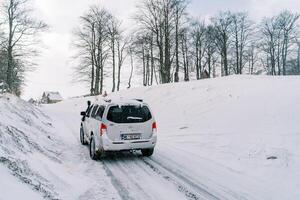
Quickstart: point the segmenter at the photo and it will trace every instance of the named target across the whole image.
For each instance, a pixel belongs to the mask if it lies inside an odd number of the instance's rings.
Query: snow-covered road
[[[176,149],[169,155],[165,154],[160,149],[160,145],[156,150],[155,155],[151,158],[143,158],[139,152],[127,153],[119,153],[111,154],[97,162],[89,160],[88,152],[88,148],[82,147],[78,137],[78,124],[80,124],[80,118],[78,109],[73,109],[78,106],[85,106],[85,101],[83,105],[77,103],[69,105],[64,104],[60,104],[48,106],[42,109],[53,119],[53,123],[59,133],[58,134],[62,136],[65,147],[64,153],[66,162],[72,162],[72,164],[77,165],[76,162],[81,163],[80,165],[84,165],[85,171],[92,172],[94,181],[96,182],[105,176],[110,178],[111,184],[118,193],[118,197],[113,198],[128,199],[163,199],[223,199],[234,199],[230,193],[231,198],[226,198],[227,194],[219,194],[214,190],[210,189],[198,179],[193,177],[193,173],[188,173],[177,164],[178,163],[167,156],[176,156]],[[98,188],[91,185],[90,192],[87,196],[82,195],[79,199],[102,199],[96,192]],[[183,157],[183,161],[187,160]],[[169,146],[169,151],[172,147]]]

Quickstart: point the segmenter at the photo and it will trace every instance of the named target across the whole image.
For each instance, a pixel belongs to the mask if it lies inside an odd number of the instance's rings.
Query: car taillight
[[[153,133],[157,133],[157,126],[156,122],[153,122],[152,125],[152,131]]]
[[[107,126],[106,125],[102,123],[100,127],[100,136],[102,136],[107,133]]]

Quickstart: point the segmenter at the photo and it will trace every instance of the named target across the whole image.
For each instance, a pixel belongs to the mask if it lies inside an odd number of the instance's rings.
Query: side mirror
[[[81,112],[80,115],[82,116],[86,116],[86,112]]]

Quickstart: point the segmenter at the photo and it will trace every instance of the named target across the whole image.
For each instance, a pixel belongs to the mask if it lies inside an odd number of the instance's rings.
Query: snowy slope
[[[97,198],[119,199],[116,193],[110,184],[110,179],[105,177],[104,169],[99,169],[97,175],[100,180],[96,182],[94,172],[90,172],[90,167],[94,165],[89,159],[85,159],[77,145],[75,137],[71,147],[63,138],[63,131],[66,129],[60,129],[54,125],[54,121],[42,111],[36,107],[11,95],[2,95],[0,98],[0,192],[0,200],[15,199],[87,199],[91,195],[97,195]]]
[[[160,139],[158,151],[154,158],[166,163],[171,161],[190,176],[202,180],[203,184],[222,192],[224,188],[249,199],[300,199],[300,193],[300,150],[299,146],[300,136],[299,116],[300,112],[300,77],[295,77],[233,76],[231,77],[187,83],[172,84],[150,88],[144,88],[121,92],[115,96],[125,96],[129,98],[142,98],[151,104],[157,116]],[[278,159],[274,160],[266,158],[276,156]]]
[[[176,84],[169,84],[146,88],[136,88],[109,95],[112,98],[142,98],[150,104],[156,115],[159,129],[159,143],[156,153],[151,160],[146,161],[152,166],[162,170],[158,172],[163,174],[163,170],[167,168],[168,173],[181,174],[180,182],[184,177],[191,181],[187,187],[191,187],[191,191],[199,192],[195,186],[196,185],[221,199],[299,199],[300,174],[299,170],[300,164],[299,144],[300,140],[299,116],[300,110],[300,77],[236,76]],[[73,99],[54,106],[48,110],[58,109],[68,113],[73,123],[76,119],[79,124],[79,118],[72,118],[85,108],[87,99]],[[123,165],[126,164],[121,160],[117,160]],[[278,159],[267,159],[274,156]]]
[[[43,197],[65,199],[252,199],[300,199],[300,193],[300,129],[299,125],[300,101],[300,77],[231,76],[230,77],[184,83],[162,85],[153,87],[131,89],[108,95],[112,98],[142,98],[150,104],[156,116],[159,132],[159,141],[154,156],[150,158],[142,158],[139,153],[115,155],[98,162],[91,161],[88,156],[88,148],[80,146],[79,135],[80,111],[85,110],[87,100],[95,100],[101,97],[69,99],[57,104],[36,108],[11,96],[0,97],[0,174],[7,182],[0,180],[0,195],[0,199],[14,199],[21,194],[31,199],[39,199]],[[4,192],[8,190],[17,190],[21,192],[16,194]],[[31,180],[24,182],[23,177]],[[14,139],[13,134],[20,139]]]

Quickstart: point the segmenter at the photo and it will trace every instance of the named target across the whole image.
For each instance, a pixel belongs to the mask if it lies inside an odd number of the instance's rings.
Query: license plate
[[[121,137],[122,140],[137,140],[141,139],[141,134],[122,134]]]

